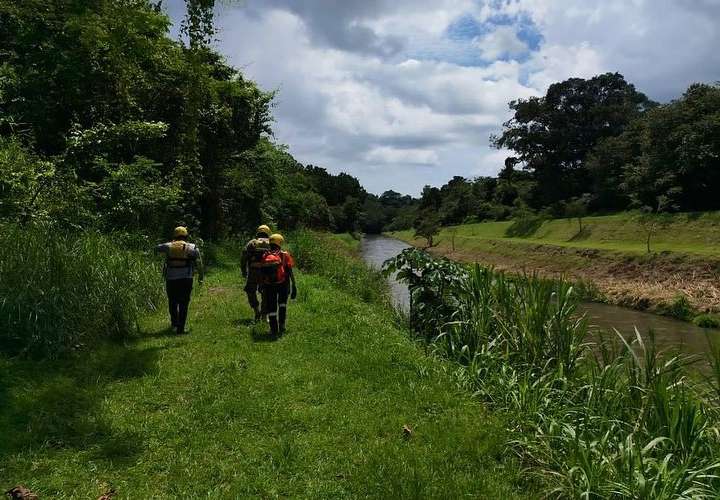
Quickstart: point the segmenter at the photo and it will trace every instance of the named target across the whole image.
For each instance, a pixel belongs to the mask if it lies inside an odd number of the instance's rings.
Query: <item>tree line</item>
[[[319,167],[302,165],[272,139],[272,108],[274,93],[263,90],[230,65],[209,45],[213,38],[212,0],[188,0],[180,41],[169,37],[171,22],[159,5],[145,0],[0,0],[0,220],[22,224],[45,223],[67,229],[152,234],[181,223],[207,238],[215,239],[256,226],[261,220],[289,228],[307,226],[354,231],[367,193],[356,179],[346,174],[334,175]]]
[[[289,228],[305,226],[334,230],[375,232],[428,225],[505,219],[532,214],[552,216],[610,212],[635,208],[648,212],[719,210],[720,200],[714,192],[720,183],[720,86],[695,83],[678,99],[662,106],[650,100],[616,72],[587,79],[574,78],[551,85],[545,95],[511,102],[512,117],[492,140],[493,145],[511,152],[497,177],[454,178],[440,188],[426,186],[418,199],[389,190],[379,196],[367,192],[354,176],[300,163],[272,138],[273,92],[264,90],[226,62],[211,46],[214,34],[211,0],[188,0],[181,41],[169,37],[171,21],[158,4],[145,0],[0,0],[0,220],[25,224],[42,222],[66,228],[148,233],[183,222],[210,240],[249,229],[264,220]]]
[[[548,217],[578,217],[588,212],[601,214],[636,209],[648,214],[687,211],[720,210],[720,164],[720,84],[692,84],[678,100],[661,105],[649,99],[617,73],[608,73],[588,79],[574,78],[551,85],[545,95],[511,102],[512,117],[504,125],[500,134],[491,138],[493,146],[511,151],[498,176],[469,179],[457,176],[439,188],[426,185],[419,198],[407,201],[399,211],[394,204],[386,205],[384,224],[389,229],[419,228],[430,223],[447,225],[536,215]]]

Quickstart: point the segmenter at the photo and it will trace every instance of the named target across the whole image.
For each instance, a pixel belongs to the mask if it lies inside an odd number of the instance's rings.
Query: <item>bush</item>
[[[162,291],[158,268],[140,254],[126,251],[112,238],[91,234],[63,237],[53,233],[51,228],[36,227],[25,229],[7,225],[0,232],[0,246],[3,250],[3,257],[0,261],[0,351],[9,355],[28,354],[45,357],[57,357],[70,350],[89,346],[104,338],[121,339],[133,333],[140,312],[156,305]]]
[[[697,326],[703,328],[720,328],[720,319],[717,315],[707,314],[700,314],[693,319],[693,323]]]
[[[665,308],[664,313],[672,317],[686,321],[692,318],[693,310],[692,306],[687,298],[683,295],[678,295],[672,303]]]

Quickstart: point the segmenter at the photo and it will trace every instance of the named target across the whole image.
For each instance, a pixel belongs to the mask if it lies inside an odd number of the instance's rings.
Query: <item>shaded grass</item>
[[[350,288],[340,289],[321,276],[299,275],[299,300],[290,305],[287,335],[275,342],[256,342],[266,329],[244,321],[251,316],[234,266],[217,268],[208,278],[206,288],[194,292],[189,321],[191,335],[177,337],[166,335],[164,315],[157,314],[143,320],[140,340],[99,350],[79,359],[60,362],[0,361],[0,435],[14,438],[0,440],[0,487],[23,483],[46,498],[93,497],[110,485],[116,488],[121,498],[270,497],[337,498],[452,498],[457,497],[514,498],[527,486],[514,462],[505,455],[503,424],[489,415],[457,386],[451,365],[427,356],[393,325],[389,311],[360,301]],[[414,431],[411,438],[403,437],[402,426],[408,424]],[[217,258],[229,262],[221,251]]]

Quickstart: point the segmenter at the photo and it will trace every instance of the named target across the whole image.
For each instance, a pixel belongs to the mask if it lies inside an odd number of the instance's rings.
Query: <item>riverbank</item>
[[[677,217],[672,224],[658,234],[655,248],[663,251],[649,254],[642,251],[642,229],[629,215],[585,218],[583,234],[578,238],[578,221],[569,219],[547,221],[529,230],[525,237],[507,237],[512,222],[495,222],[444,228],[436,240],[439,244],[431,249],[432,253],[463,262],[479,262],[511,273],[535,273],[548,278],[563,277],[584,284],[589,296],[593,300],[690,320],[699,313],[720,313],[720,247],[715,240],[720,236],[717,214],[707,214],[693,219],[688,216]],[[414,239],[412,230],[387,233],[414,246],[423,246],[424,240]]]
[[[68,360],[46,362],[0,359],[0,488],[24,484],[44,498],[95,497],[113,487],[120,498],[179,498],[292,497],[315,498],[442,498],[466,496],[489,498],[531,498],[526,480],[504,447],[509,437],[502,422],[457,385],[455,364],[430,357],[394,324],[391,310],[354,288],[367,287],[372,274],[353,282],[332,263],[332,277],[316,262],[312,273],[300,272],[298,301],[290,303],[288,334],[273,343],[264,336],[265,327],[251,324],[235,257],[221,251],[203,287],[194,292],[187,336],[178,337],[168,333],[164,310],[141,319],[141,333],[132,341],[109,345]]]

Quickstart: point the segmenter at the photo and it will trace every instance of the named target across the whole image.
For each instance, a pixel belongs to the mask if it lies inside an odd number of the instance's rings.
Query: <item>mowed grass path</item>
[[[167,333],[164,310],[146,319],[140,340],[81,355],[71,362],[0,361],[0,490],[23,483],[44,498],[95,498],[112,486],[120,498],[460,498],[520,498],[524,482],[519,468],[504,450],[503,424],[490,415],[454,382],[452,365],[428,356],[391,322],[391,314],[376,305],[365,304],[316,276],[300,275],[298,300],[290,305],[288,335],[273,343],[264,339],[264,325],[253,328],[235,264],[214,269],[192,300],[189,335],[177,337]],[[402,433],[405,424],[414,430],[409,438]]]

